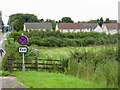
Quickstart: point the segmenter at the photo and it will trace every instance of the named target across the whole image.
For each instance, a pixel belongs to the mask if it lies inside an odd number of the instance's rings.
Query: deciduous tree
[[[74,21],[69,17],[63,17],[61,20],[62,22],[67,23],[73,23]]]

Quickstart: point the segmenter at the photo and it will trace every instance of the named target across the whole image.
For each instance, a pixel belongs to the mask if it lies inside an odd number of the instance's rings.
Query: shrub
[[[17,39],[19,35],[20,37],[21,33],[24,33],[24,35],[28,36],[29,40],[29,44],[28,44],[29,46],[33,44],[35,44],[39,46],[55,47],[65,47],[70,46],[74,47],[78,46],[82,46],[97,45],[112,44],[114,44],[118,42],[118,34],[112,35],[106,35],[105,33],[89,32],[80,32],[76,33],[72,32],[64,33],[57,31],[49,31],[51,30],[44,31],[34,30],[30,32],[15,32],[10,35],[11,38],[14,38],[14,40],[18,40]]]
[[[114,49],[111,45],[111,47],[106,47],[102,48],[98,51],[85,49],[77,50],[76,48],[75,50],[71,52],[71,57],[67,60],[69,60],[68,63],[68,67],[66,71],[68,71],[67,73],[81,78],[93,80],[100,83],[105,83],[107,87],[117,87],[118,75],[118,62],[116,58],[117,54],[117,50],[116,46]]]

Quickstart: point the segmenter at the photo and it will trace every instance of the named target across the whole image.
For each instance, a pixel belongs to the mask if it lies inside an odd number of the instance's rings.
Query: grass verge
[[[71,75],[66,75],[58,73],[52,73],[44,72],[30,71],[22,72],[18,71],[20,72],[14,72],[15,75],[18,80],[25,85],[26,88],[105,88],[105,85],[103,84],[98,84],[94,82],[83,80],[76,77],[70,76]]]

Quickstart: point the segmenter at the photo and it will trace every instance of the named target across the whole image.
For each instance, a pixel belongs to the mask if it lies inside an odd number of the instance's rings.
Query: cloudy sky
[[[118,1],[120,1],[120,0],[1,0],[0,7],[0,11],[2,11],[3,15],[3,20],[5,24],[6,24],[9,15],[17,13],[29,13],[37,15],[39,19],[43,18],[45,19],[49,18],[52,19],[59,20],[63,17],[67,16],[72,18],[75,22],[80,21],[95,19],[102,17],[105,19],[105,18],[116,19],[117,21],[118,13]]]

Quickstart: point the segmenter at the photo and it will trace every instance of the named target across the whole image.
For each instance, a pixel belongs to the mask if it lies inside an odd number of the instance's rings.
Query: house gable
[[[116,23],[106,23],[108,24],[104,24],[103,23],[102,28],[106,33],[107,34],[114,34],[118,32],[118,24]]]

